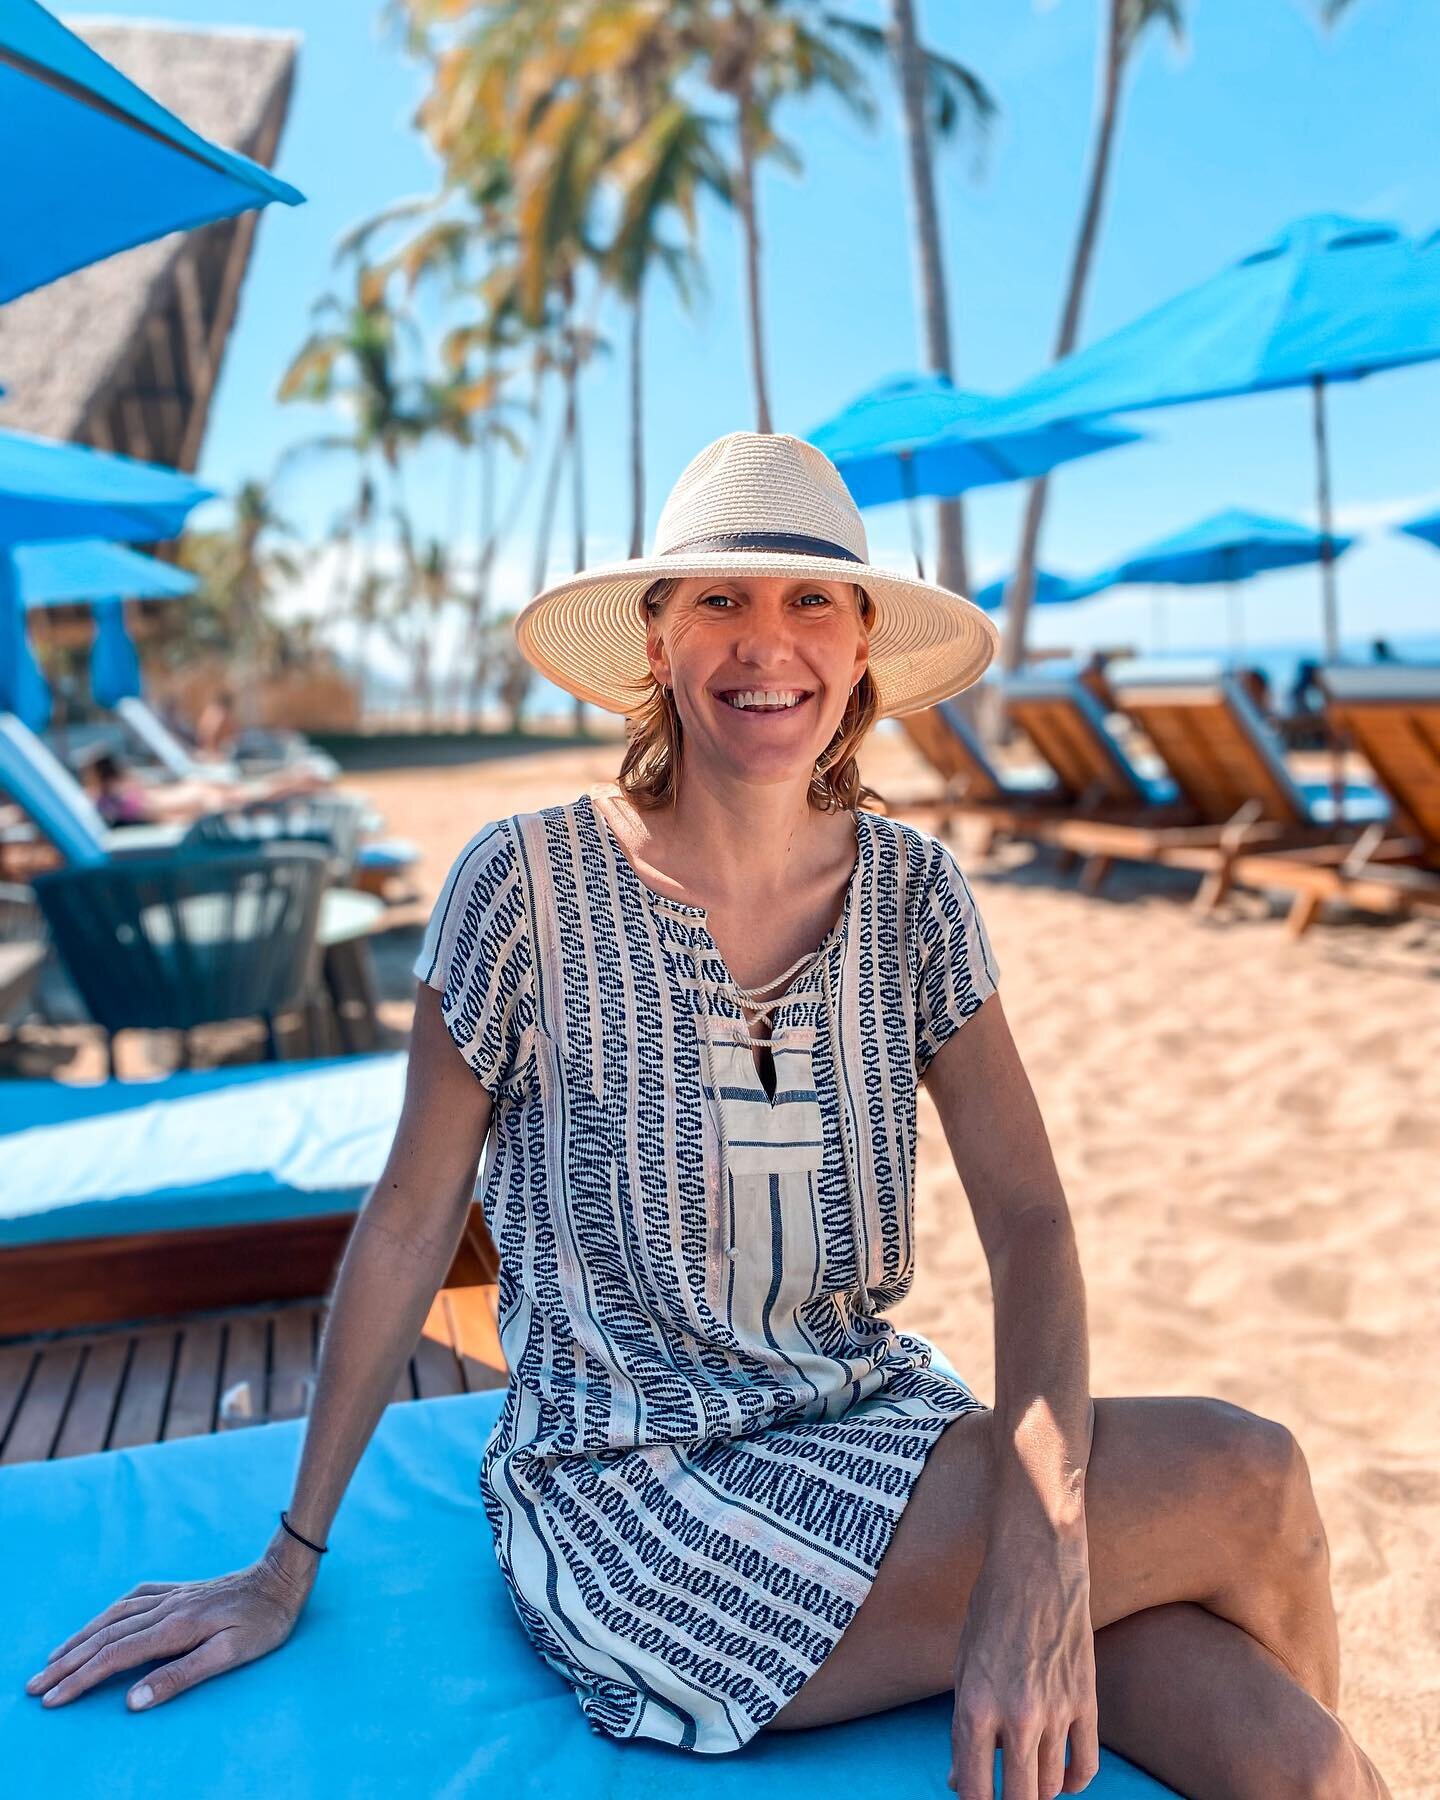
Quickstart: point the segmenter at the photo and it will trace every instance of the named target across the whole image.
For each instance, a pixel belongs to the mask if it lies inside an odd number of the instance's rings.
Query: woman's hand
[[[963,1800],[1044,1800],[1082,1791],[1098,1771],[1099,1752],[1093,1630],[1090,1622],[1088,1553],[1084,1539],[1037,1534],[993,1539],[971,1594],[957,1652],[950,1785]],[[994,1793],[993,1772],[997,1741],[1003,1752],[1003,1794]],[[1072,1754],[1067,1768],[1063,1762],[1068,1735]]]
[[[64,1705],[119,1671],[167,1658],[126,1696],[132,1710],[163,1703],[204,1680],[255,1660],[287,1640],[314,1584],[314,1571],[290,1564],[286,1555],[272,1546],[256,1563],[235,1573],[195,1582],[142,1582],[60,1645],[25,1688],[48,1706]]]

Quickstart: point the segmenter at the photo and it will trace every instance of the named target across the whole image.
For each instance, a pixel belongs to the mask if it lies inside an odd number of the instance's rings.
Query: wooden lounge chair
[[[995,768],[961,707],[949,699],[896,720],[919,752],[945,784],[941,792],[897,797],[889,802],[894,811],[938,809],[937,832],[946,836],[956,815],[981,821],[984,831],[979,851],[982,855],[997,835],[1033,837],[1046,815],[1066,813],[1071,803],[1066,791],[1051,776],[1026,780]]]
[[[1361,910],[1384,914],[1440,916],[1440,667],[1377,665],[1327,668],[1318,676],[1327,698],[1327,720],[1332,732],[1361,751],[1391,803],[1390,820],[1373,822],[1356,840],[1284,853],[1239,857],[1228,869],[1229,880],[1238,885],[1293,894],[1286,930],[1294,937],[1302,936],[1327,900],[1339,900]]]
[[[1006,685],[1007,712],[1054,771],[1058,784],[1072,799],[1070,810],[1047,821],[1038,835],[1067,854],[1085,858],[1080,884],[1086,892],[1098,892],[1115,860],[1162,862],[1170,851],[1180,855],[1211,854],[1229,837],[1244,837],[1252,831],[1253,808],[1219,819],[1200,806],[1160,769],[1146,768],[1134,760],[1109,730],[1105,713],[1089,688],[1075,674],[1018,677]]]
[[[1344,794],[1339,818],[1327,783],[1297,781],[1288,768],[1279,742],[1238,676],[1216,662],[1135,663],[1115,664],[1109,672],[1119,707],[1150,739],[1198,827],[1177,833],[1115,835],[1111,853],[1197,870],[1205,877],[1195,900],[1200,910],[1212,910],[1230,889],[1239,857],[1254,851],[1317,850],[1343,855],[1368,826],[1387,816],[1388,804],[1378,790],[1351,783]]]

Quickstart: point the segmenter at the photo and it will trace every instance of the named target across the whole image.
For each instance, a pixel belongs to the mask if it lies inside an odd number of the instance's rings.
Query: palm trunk
[[[631,305],[630,378],[630,413],[632,512],[629,555],[633,560],[643,555],[644,517],[643,400],[642,375],[643,334],[642,329],[643,299],[643,275]]]
[[[931,150],[925,110],[924,80],[912,0],[891,0],[891,28],[898,61],[913,221],[913,237],[925,357],[929,369],[954,381],[945,274]],[[937,581],[954,592],[967,593],[969,585],[962,501],[957,498],[937,501]]]
[[[495,436],[487,416],[481,424],[479,536],[475,590],[471,608],[467,649],[468,655],[469,692],[467,709],[472,730],[479,724],[483,686],[489,672],[486,646],[491,572],[494,544]]]
[[[567,404],[566,411],[566,436],[569,446],[572,480],[572,524],[573,530],[572,567],[577,572],[585,567],[585,530],[583,464],[583,446],[579,402],[579,362],[577,342],[572,338],[566,369]],[[586,735],[585,702],[576,696],[573,706],[573,727],[576,735]]]
[[[748,315],[756,409],[756,431],[769,434],[773,429],[766,373],[763,334],[763,313],[760,289],[760,268],[761,250],[751,129],[748,83],[738,94],[739,180],[737,186],[737,204],[742,221]]]
[[[1088,189],[1055,347],[1054,361],[1068,355],[1075,345],[1104,206],[1124,73],[1127,59],[1121,15],[1122,0],[1107,0],[1107,25],[1101,69],[1101,93]],[[1047,503],[1048,481],[1043,477],[1030,485],[1015,568],[1005,596],[1005,625],[1001,664],[1007,674],[1023,668],[1027,625],[1032,599],[1040,538]]]

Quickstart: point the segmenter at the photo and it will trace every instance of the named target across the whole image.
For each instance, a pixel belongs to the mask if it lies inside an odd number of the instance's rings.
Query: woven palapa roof
[[[65,440],[78,437],[92,402],[124,367],[162,294],[188,234],[179,231],[84,268],[0,307],[0,425]],[[120,19],[66,18],[67,27],[194,129],[218,143],[267,163],[265,138],[271,138],[287,104],[300,37],[289,33],[186,27]]]

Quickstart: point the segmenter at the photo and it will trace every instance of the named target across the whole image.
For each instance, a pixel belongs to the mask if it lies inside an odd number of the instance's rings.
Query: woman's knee
[[[1203,1400],[1200,1424],[1207,1479],[1220,1492],[1265,1562],[1303,1570],[1328,1569],[1328,1545],[1314,1496],[1308,1464],[1298,1440],[1286,1424],[1217,1397]]]

